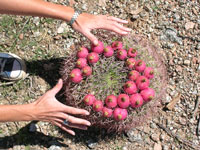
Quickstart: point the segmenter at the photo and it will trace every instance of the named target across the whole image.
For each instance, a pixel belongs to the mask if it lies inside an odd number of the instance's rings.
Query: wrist
[[[82,14],[82,11],[77,9],[75,9],[74,13],[69,22],[69,25],[72,26],[75,21],[76,21],[80,14]]]

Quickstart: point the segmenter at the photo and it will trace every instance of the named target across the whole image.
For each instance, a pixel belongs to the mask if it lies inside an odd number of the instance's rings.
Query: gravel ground
[[[78,136],[74,137],[70,136],[51,125],[43,122],[33,123],[22,122],[18,123],[0,123],[0,149],[29,150],[43,149],[56,150],[87,150],[89,149],[102,150],[184,150],[197,149],[200,144],[200,136],[197,135],[197,130],[198,120],[200,116],[198,109],[194,111],[197,99],[200,92],[200,0],[188,0],[162,0],[158,1],[154,0],[140,0],[136,1],[126,0],[74,0],[76,1],[51,0],[52,2],[59,3],[76,7],[93,14],[109,14],[124,19],[129,20],[128,26],[132,28],[134,33],[143,35],[159,47],[158,51],[162,52],[167,68],[169,82],[168,82],[166,99],[163,103],[166,105],[177,98],[177,102],[172,110],[166,109],[166,107],[159,111],[159,115],[145,125],[129,131],[120,135],[107,134],[102,130],[76,131]],[[42,18],[34,17],[24,17],[6,16],[0,16],[0,51],[5,52],[9,51],[18,54],[27,61],[29,75],[25,80],[17,82],[11,86],[0,86],[0,96],[1,104],[15,104],[28,103],[33,101],[54,85],[59,76],[55,71],[58,71],[59,66],[56,62],[61,61],[60,57],[64,57],[79,39],[84,37],[78,33],[73,31],[65,22]],[[41,67],[49,73],[41,73]],[[56,77],[52,79],[52,74]]]

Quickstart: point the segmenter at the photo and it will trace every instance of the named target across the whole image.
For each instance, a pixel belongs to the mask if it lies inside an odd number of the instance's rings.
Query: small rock
[[[191,22],[187,22],[185,25],[185,29],[187,30],[195,28],[194,27],[195,23]]]
[[[162,147],[160,143],[155,143],[154,146],[154,150],[162,150]]]
[[[53,145],[49,147],[48,150],[62,150],[59,146]]]
[[[198,43],[196,47],[197,50],[200,50],[200,43]]]
[[[164,141],[166,137],[165,134],[161,134],[160,136],[160,140],[163,141]]]
[[[175,13],[177,14],[174,14],[173,18],[176,20],[180,20],[180,18],[179,14]]]
[[[199,63],[197,70],[198,71],[200,71],[200,65]]]
[[[184,60],[184,65],[185,65],[189,66],[190,64],[190,60]]]
[[[29,127],[29,132],[36,132],[37,128],[35,123],[31,123]]]
[[[197,23],[200,24],[200,19],[199,20],[198,18]]]
[[[84,10],[87,10],[87,4],[85,2],[82,6],[83,11]]]
[[[169,147],[167,145],[163,145],[162,148],[162,150],[169,150]]]
[[[157,134],[155,133],[151,135],[151,139],[155,142],[158,142],[159,140],[160,134]]]
[[[128,149],[125,145],[124,147],[123,145],[122,150],[128,150]]]
[[[128,140],[131,142],[137,142],[142,141],[142,136],[134,130],[130,130],[126,132],[127,136],[128,136]]]
[[[33,33],[34,37],[36,37],[40,36],[40,33],[41,32],[37,31]]]
[[[177,32],[175,32],[175,31],[171,29],[167,29],[164,34],[164,35],[161,36],[161,40],[166,41],[164,40],[168,40],[172,42],[176,42],[181,45],[182,45],[182,39],[181,38],[177,36]]]
[[[69,30],[69,29],[66,23],[62,23],[57,30],[57,34],[58,32],[59,34],[64,32],[68,32]]]
[[[151,122],[150,125],[151,128],[153,129],[157,128],[156,124],[153,122]]]
[[[23,40],[24,36],[22,33],[19,35],[19,39],[22,40]]]
[[[57,34],[58,32],[59,34],[64,32],[64,28],[63,27],[59,27],[57,30]]]
[[[170,95],[168,94],[166,94],[166,103],[169,103],[172,99]]]
[[[36,26],[38,26],[40,21],[40,18],[38,17],[34,17],[33,22]]]
[[[98,143],[92,139],[91,139],[87,141],[87,146],[92,149],[96,148],[96,147]]]

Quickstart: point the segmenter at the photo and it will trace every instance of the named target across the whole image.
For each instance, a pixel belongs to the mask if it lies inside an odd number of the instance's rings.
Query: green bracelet
[[[78,17],[82,12],[82,11],[76,9],[75,12],[72,17],[69,23],[70,26],[72,26],[72,25]]]

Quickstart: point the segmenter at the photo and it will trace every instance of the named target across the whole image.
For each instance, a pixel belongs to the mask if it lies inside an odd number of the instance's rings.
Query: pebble
[[[37,31],[33,33],[34,37],[36,37],[40,36],[40,33],[41,32]]]
[[[91,139],[87,141],[87,146],[92,149],[96,148],[96,147],[98,144],[95,140]]]
[[[166,137],[165,134],[161,134],[160,137],[160,141],[164,141]]]
[[[197,70],[198,71],[200,71],[200,65],[199,63]]]
[[[126,135],[128,136],[128,140],[131,142],[137,142],[142,141],[142,137],[141,134],[140,134],[136,132],[134,131],[136,130],[131,130],[127,131]]]
[[[187,22],[185,25],[185,29],[187,30],[195,28],[194,27],[195,23],[191,22]]]
[[[200,50],[200,43],[198,43],[196,47],[197,50]]]
[[[185,65],[189,66],[190,64],[190,60],[184,60],[184,65]]]
[[[124,146],[120,149],[124,150],[128,150],[127,146]]]
[[[151,128],[153,129],[157,128],[157,125],[153,122],[151,122],[150,125]]]
[[[174,30],[168,29],[167,29],[164,34],[165,35],[162,35],[161,39],[164,40],[168,40],[172,42],[176,42],[181,45],[182,45],[182,39],[181,38],[177,36],[177,34]]]
[[[155,142],[158,142],[160,137],[160,134],[156,133],[154,133],[151,135],[151,139]]]
[[[162,147],[160,143],[155,143],[154,145],[154,149],[152,150],[162,150]]]
[[[179,19],[180,21],[180,15],[176,13],[175,13],[173,17],[174,19],[178,21]]]
[[[70,31],[69,30],[68,25],[65,23],[63,23],[58,27],[57,32],[58,34],[62,33]]]
[[[40,18],[38,17],[34,17],[33,19],[33,23],[37,26],[38,26],[40,22]]]
[[[22,40],[24,39],[24,34],[21,33],[19,36],[19,39]]]
[[[37,128],[35,123],[31,123],[29,127],[29,132],[36,132]]]
[[[163,145],[162,148],[162,150],[169,150],[169,147],[167,145]]]
[[[48,150],[62,150],[61,147],[54,145],[53,145],[49,147]]]

